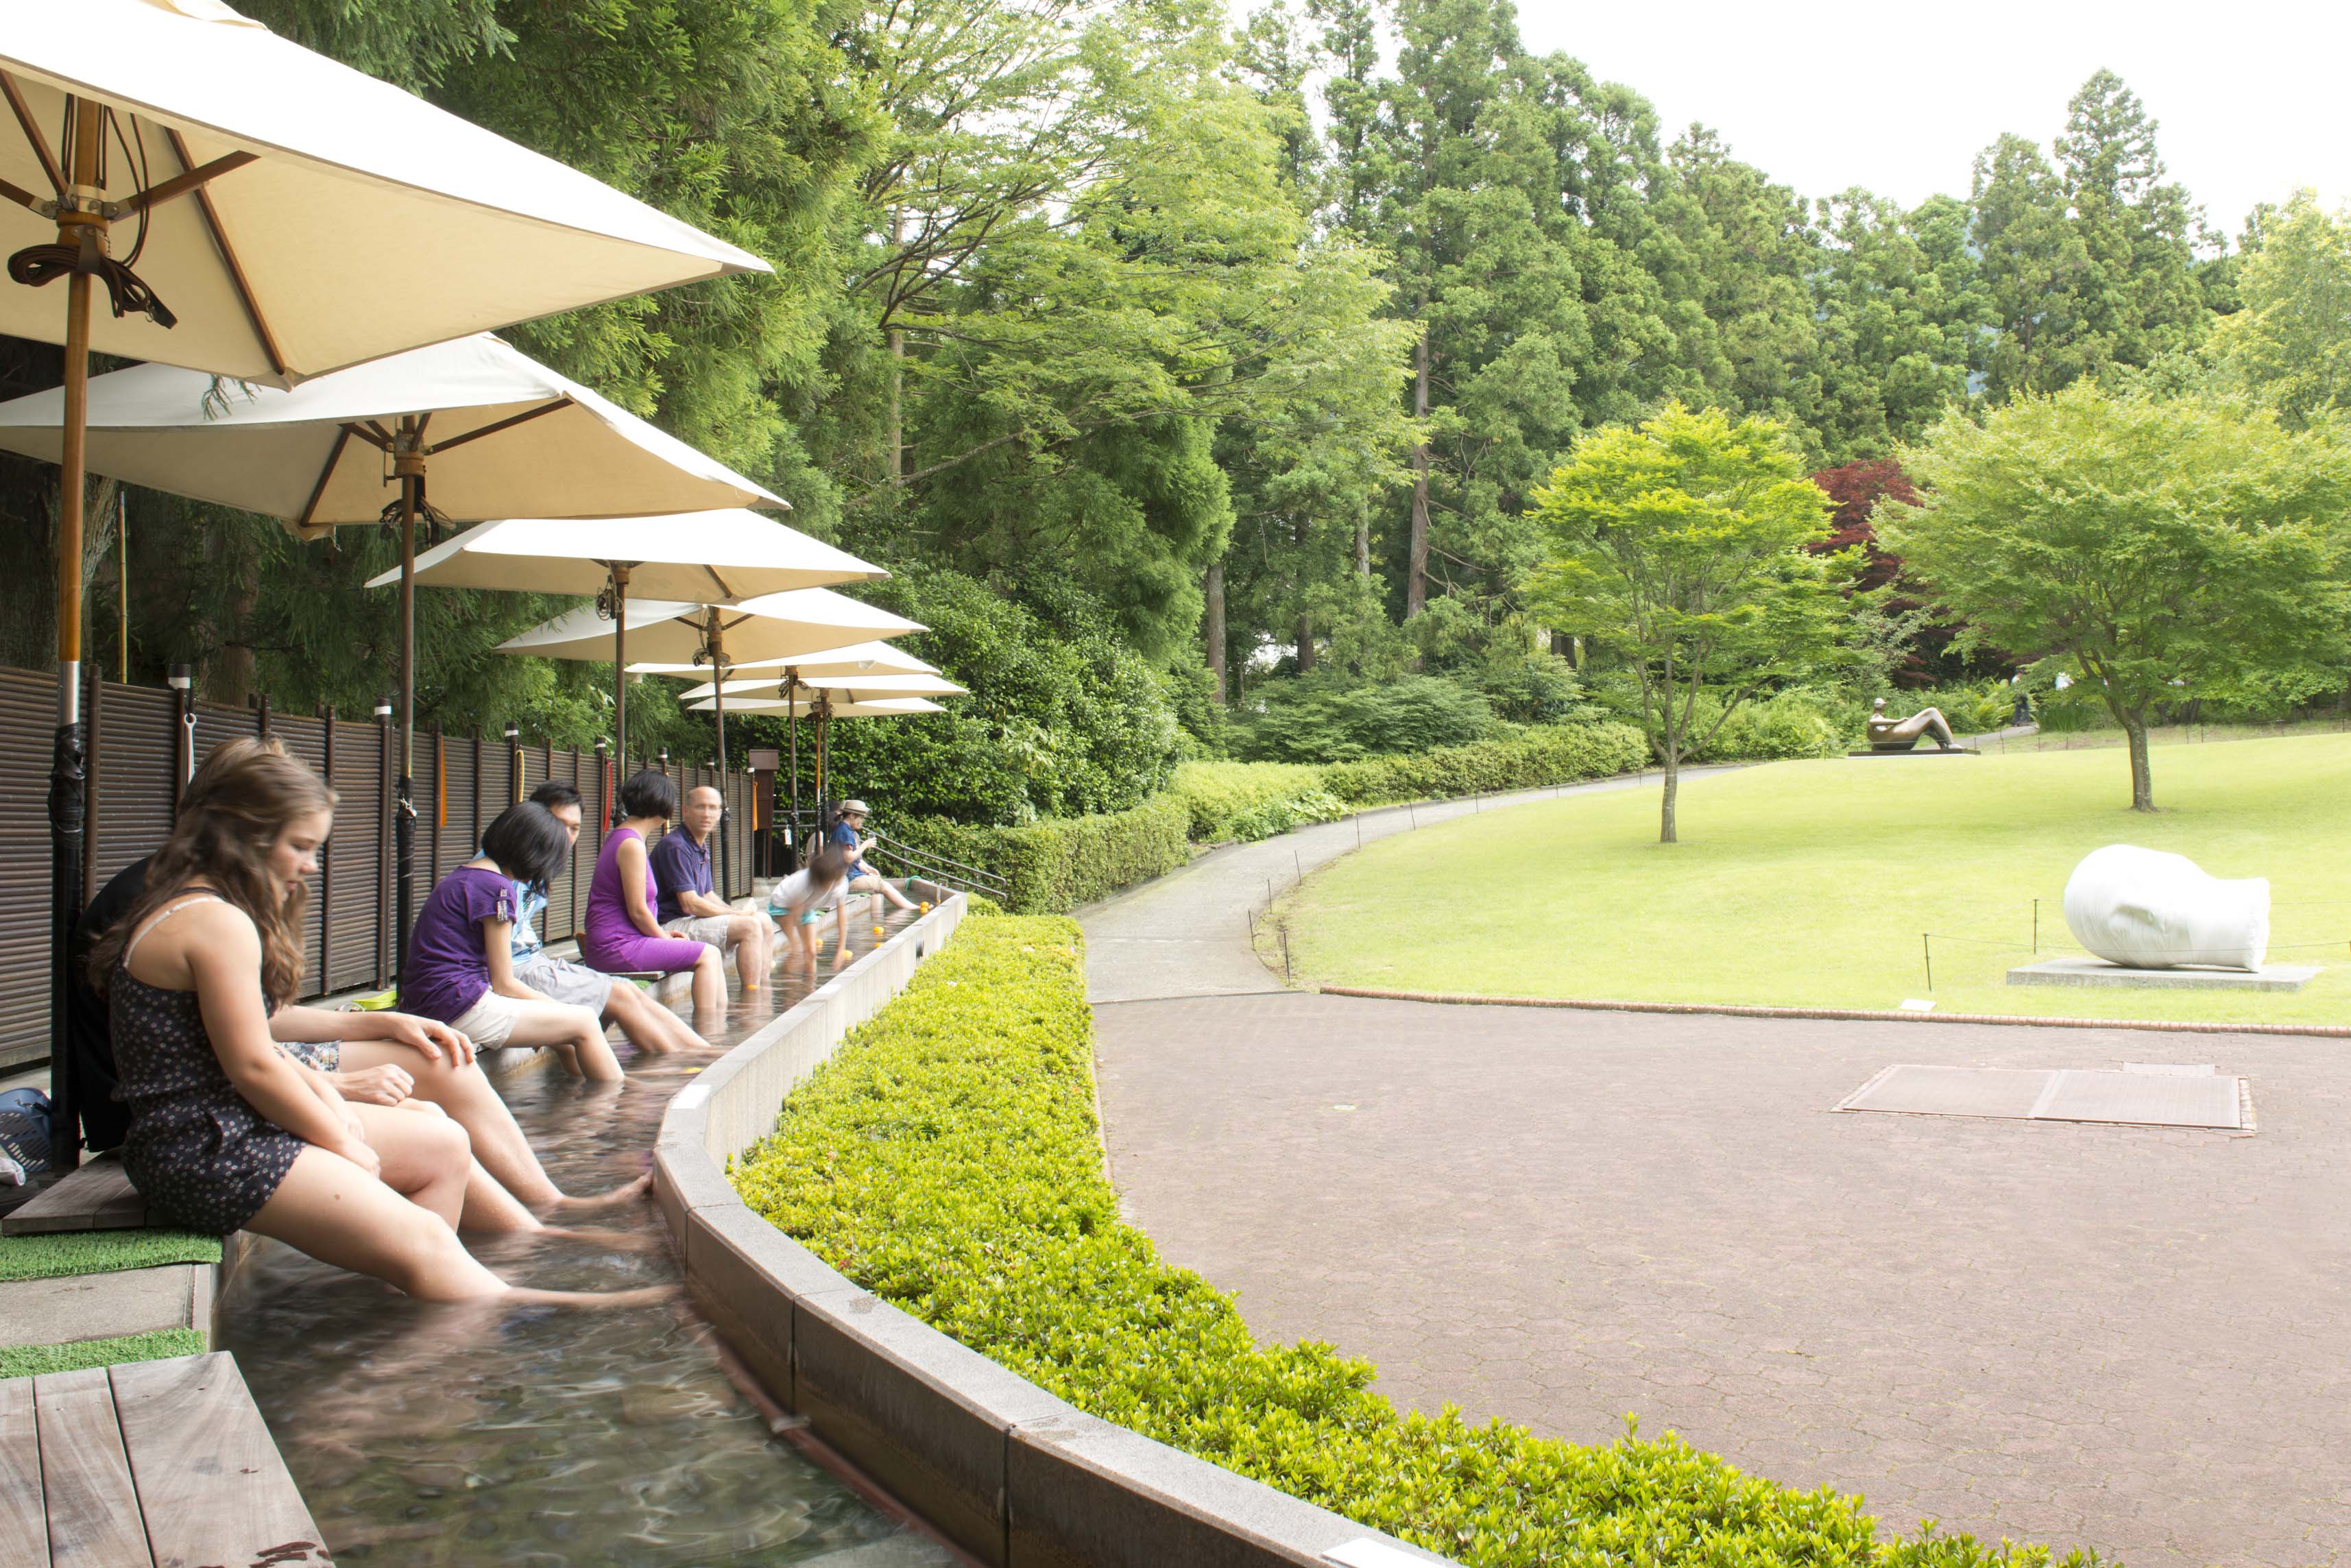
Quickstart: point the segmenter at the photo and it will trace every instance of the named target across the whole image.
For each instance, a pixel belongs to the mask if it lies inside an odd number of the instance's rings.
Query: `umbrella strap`
[[[22,285],[43,287],[57,278],[80,274],[97,277],[108,290],[113,316],[119,319],[132,312],[143,314],[166,329],[176,325],[176,317],[127,264],[105,255],[93,230],[84,228],[74,245],[54,242],[25,247],[7,257],[6,271],[11,279]]]

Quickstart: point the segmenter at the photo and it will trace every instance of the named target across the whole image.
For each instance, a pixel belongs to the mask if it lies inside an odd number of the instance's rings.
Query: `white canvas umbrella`
[[[0,85],[17,134],[0,133],[0,243],[15,288],[0,288],[0,331],[64,346],[60,495],[56,541],[58,720],[51,775],[53,1028],[61,1030],[68,925],[79,904],[81,730],[78,710],[85,469],[81,435],[90,350],[282,385],[415,345],[735,271],[772,271],[758,257],[383,83],[287,42],[214,0],[14,0],[0,25]],[[57,1074],[58,1110],[68,1129],[61,1159],[76,1160],[78,1116],[69,1072]],[[93,318],[93,286],[104,287],[110,309]],[[63,299],[42,292],[62,277]]]
[[[884,570],[778,522],[739,507],[666,516],[591,519],[518,518],[483,524],[430,550],[415,562],[417,584],[598,596],[597,614],[611,621],[616,754],[625,758],[625,643],[630,601],[689,600],[727,604],[776,591],[886,577]],[[399,579],[396,570],[371,579],[369,587],[384,586]],[[724,714],[718,730],[724,757]]]
[[[632,608],[641,651],[651,653],[656,664],[679,664],[688,670],[708,667],[723,681],[739,654],[765,662],[852,648],[883,638],[925,630],[922,625],[823,588],[806,588],[754,597],[731,607],[705,603],[643,601]],[[618,643],[610,643],[593,609],[573,612],[501,643],[500,652],[527,655],[622,662]]]
[[[627,604],[632,596],[668,601],[688,593],[725,602],[800,587],[884,578],[884,570],[778,522],[741,507],[652,517],[589,519],[517,518],[482,524],[430,550],[416,560],[413,581],[421,585],[598,596],[597,612],[612,619],[616,755],[625,758],[625,643]],[[720,767],[726,763],[724,708],[716,715]],[[397,570],[371,580],[369,587],[386,586],[401,579]],[[721,813],[719,864],[725,868],[726,818]]]
[[[853,674],[891,673],[910,674],[938,674],[938,668],[892,644],[876,641],[830,650],[820,653],[760,660],[736,660],[729,664],[734,673],[796,667],[805,674]],[[693,674],[704,666],[691,664],[632,663],[627,666],[631,674]]]
[[[965,695],[968,690],[937,674],[798,674],[781,684],[773,677],[706,682],[682,694],[682,700],[690,702],[723,694],[730,700],[755,693],[772,693],[787,699],[793,694],[780,688],[788,685],[838,694],[835,700],[858,701],[870,695],[875,697]]]
[[[829,726],[832,719],[900,717],[946,711],[939,704],[917,695],[867,695],[862,691],[836,695],[826,690],[813,699],[754,698],[732,706],[740,713],[783,714],[790,723],[806,716],[816,721],[816,797],[820,817],[825,808]],[[793,828],[798,831],[799,807],[796,731],[792,776]],[[715,698],[705,698],[690,706],[695,712],[712,709]]]
[[[708,666],[714,614],[727,667],[804,656],[925,630],[925,626],[821,587],[758,596],[727,608],[697,602],[633,601],[631,608],[632,646],[657,664],[680,664],[690,670]],[[500,652],[538,656],[602,661],[613,657],[609,628],[592,609],[580,609],[500,643]]]
[[[403,953],[413,903],[413,587],[417,520],[578,511],[590,517],[784,503],[763,487],[486,333],[398,353],[284,389],[219,389],[212,376],[167,365],[147,364],[91,378],[85,392],[89,466],[120,479],[280,517],[306,538],[346,524],[392,523],[401,544],[398,667],[400,758],[396,821],[395,949]],[[0,403],[0,448],[47,457],[59,452],[63,396],[54,390]]]

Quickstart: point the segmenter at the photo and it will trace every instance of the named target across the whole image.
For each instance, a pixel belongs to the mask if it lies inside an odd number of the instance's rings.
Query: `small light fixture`
[[[168,667],[167,681],[172,689],[184,692],[192,689],[193,679],[193,664],[172,664]]]
[[[380,719],[387,719],[392,716],[393,708],[392,699],[386,695],[376,699],[373,709],[374,716]]]
[[[510,747],[518,742],[519,735],[518,723],[509,720],[504,727],[504,737]]]

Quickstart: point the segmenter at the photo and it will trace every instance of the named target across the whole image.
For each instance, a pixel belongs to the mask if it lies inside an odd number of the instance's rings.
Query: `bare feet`
[[[504,1305],[546,1305],[596,1310],[611,1310],[639,1308],[682,1301],[687,1298],[683,1284],[670,1284],[602,1292],[553,1291],[510,1287],[497,1301]]]
[[[638,1200],[649,1193],[653,1181],[653,1174],[649,1169],[643,1175],[604,1194],[593,1196],[565,1196],[549,1207],[550,1211],[590,1210],[619,1206]]]

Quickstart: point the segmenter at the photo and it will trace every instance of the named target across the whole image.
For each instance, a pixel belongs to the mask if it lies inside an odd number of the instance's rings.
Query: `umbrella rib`
[[[257,161],[257,154],[241,150],[225,154],[201,166],[190,168],[183,150],[181,158],[183,172],[138,193],[120,203],[108,204],[109,212],[118,218],[143,209],[150,211],[192,191],[199,191],[211,180]],[[183,146],[176,131],[171,133],[176,148]]]
[[[14,113],[56,193],[60,199],[66,194],[67,185],[60,168],[25,101],[13,74],[0,70],[0,92],[4,92]]]
[[[306,530],[312,527],[312,518],[339,462],[353,433],[351,425],[344,424],[339,429],[334,444],[297,524],[298,528]]]
[[[731,600],[740,597],[719,573],[716,567],[705,564],[704,570],[712,581],[719,590],[721,599]]]
[[[434,455],[459,445],[510,428],[573,405],[575,401],[567,394],[549,403],[528,410],[432,445],[425,449],[428,455]]]
[[[201,213],[212,238],[221,256],[241,304],[274,371],[282,377],[290,371],[270,328],[263,315],[237,255],[230,244],[209,191],[200,184],[194,187]],[[168,130],[169,141],[185,171],[191,161],[184,140],[177,130]],[[311,500],[314,507],[318,498],[315,493]]]
[[[340,427],[347,435],[357,438],[384,451],[390,451],[393,444],[392,437],[371,420],[363,424],[354,422],[345,422]]]

